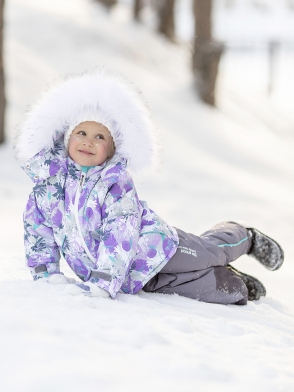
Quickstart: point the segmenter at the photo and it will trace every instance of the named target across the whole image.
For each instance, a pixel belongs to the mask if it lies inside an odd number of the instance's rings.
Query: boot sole
[[[275,271],[281,267],[284,261],[284,252],[279,243],[275,241],[275,240],[256,229],[252,228],[247,228],[247,230],[251,230],[255,237],[255,233],[257,233],[261,236],[264,237],[264,241],[266,239],[269,245],[269,247],[273,247],[273,245],[277,246],[278,250],[279,250],[280,256],[274,265],[270,265],[264,260],[262,260],[262,257],[268,256],[270,255],[260,255],[258,254],[256,255],[251,251],[248,255],[253,257],[258,261],[266,268],[271,271]],[[255,247],[254,239],[253,241],[253,252],[254,250],[254,245]]]

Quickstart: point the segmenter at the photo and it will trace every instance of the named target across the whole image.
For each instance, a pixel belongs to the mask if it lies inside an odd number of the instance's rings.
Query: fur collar
[[[128,168],[134,171],[144,169],[151,165],[156,155],[156,145],[152,123],[150,119],[150,113],[142,101],[137,91],[120,76],[103,71],[95,74],[85,74],[68,78],[64,82],[45,93],[40,101],[28,112],[27,119],[21,127],[15,142],[16,156],[19,161],[24,162],[28,160],[44,149],[53,148],[54,142],[60,138],[68,129],[73,129],[80,123],[84,121],[96,121],[106,126],[112,134],[115,144],[117,153],[128,162]]]

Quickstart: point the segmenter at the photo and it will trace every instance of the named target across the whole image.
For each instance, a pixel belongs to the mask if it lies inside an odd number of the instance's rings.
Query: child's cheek
[[[77,136],[76,136],[72,139],[71,143],[70,147],[72,148],[70,149],[76,149],[79,144],[81,140],[81,138]]]

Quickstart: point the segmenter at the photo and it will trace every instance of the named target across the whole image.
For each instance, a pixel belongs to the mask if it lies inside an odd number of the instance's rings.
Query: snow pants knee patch
[[[214,273],[216,280],[216,291],[219,297],[226,298],[231,302],[226,303],[234,303],[241,302],[238,304],[242,305],[246,304],[248,299],[248,290],[245,284],[242,279],[233,273],[225,267],[214,267]],[[221,292],[224,296],[220,294]]]

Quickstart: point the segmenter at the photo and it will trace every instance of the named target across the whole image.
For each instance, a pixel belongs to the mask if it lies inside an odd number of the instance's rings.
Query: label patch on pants
[[[196,257],[197,257],[197,255],[196,250],[183,246],[179,245],[178,248],[179,250],[180,248],[182,254],[183,253]]]

